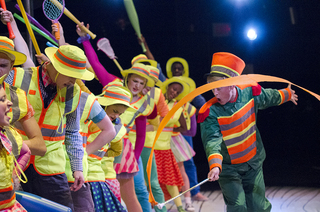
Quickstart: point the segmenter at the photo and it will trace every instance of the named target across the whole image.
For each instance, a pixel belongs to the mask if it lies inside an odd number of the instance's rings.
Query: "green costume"
[[[242,88],[236,87],[238,96],[234,102],[221,105],[213,99],[208,102],[209,104],[203,105],[208,109],[204,114],[208,115],[201,124],[201,134],[203,143],[209,162],[210,170],[215,167],[219,167],[221,171],[218,181],[222,190],[225,202],[227,206],[227,211],[271,211],[271,205],[265,196],[265,188],[263,176],[262,165],[265,158],[265,151],[260,134],[256,126],[256,118],[258,110],[279,105],[291,99],[291,94],[289,89],[278,90],[272,89],[263,89],[259,85],[251,87],[243,86]]]

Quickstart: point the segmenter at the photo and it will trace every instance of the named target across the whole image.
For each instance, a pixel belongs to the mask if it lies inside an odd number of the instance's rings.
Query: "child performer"
[[[123,81],[111,74],[107,72],[105,68],[100,63],[90,43],[86,33],[77,26],[77,32],[80,36],[80,38],[89,61],[97,76],[100,82],[104,86],[108,85],[119,86],[124,86],[128,88],[132,94],[132,101],[131,105],[138,111],[134,112],[128,110],[120,117],[128,132],[129,132],[135,122],[137,129],[137,140],[134,152],[132,146],[127,136],[124,137],[124,148],[122,154],[115,159],[115,164],[114,168],[117,173],[117,177],[120,183],[121,196],[127,206],[128,210],[136,212],[142,211],[141,207],[135,195],[133,177],[138,171],[138,166],[137,161],[142,151],[145,139],[146,127],[146,120],[148,115],[156,117],[156,111],[153,110],[148,103],[146,96],[140,94],[142,90],[145,86],[152,87],[154,86],[154,81],[149,76],[149,71],[148,67],[142,64],[134,64],[130,69],[122,71]]]
[[[13,211],[22,212],[26,211],[16,199],[15,193],[12,181],[13,175],[20,174],[16,171],[23,169],[27,162],[30,157],[31,153],[26,144],[22,145],[19,158],[18,157],[19,164],[15,165],[18,166],[14,168],[14,162],[18,163],[17,162],[13,154],[12,149],[12,144],[11,142],[4,133],[9,127],[10,122],[10,118],[8,114],[13,103],[7,99],[6,93],[3,86],[3,81],[6,75],[5,75],[0,78],[0,131],[1,129],[0,136],[0,180],[0,212],[9,212]]]
[[[174,197],[179,195],[179,187],[183,186],[183,180],[178,166],[175,158],[172,152],[170,147],[171,139],[173,132],[182,132],[187,130],[187,127],[185,119],[183,115],[183,107],[180,107],[168,123],[160,135],[158,140],[155,145],[155,151],[154,151],[156,162],[159,182],[164,192],[166,198]],[[181,77],[174,77],[169,79],[162,84],[161,89],[165,97],[168,102],[169,109],[171,109],[177,102],[176,98],[181,98],[189,93],[189,87],[187,83],[185,83]],[[176,198],[174,201],[177,207],[179,212],[185,211],[182,206],[181,198]]]
[[[105,147],[89,155],[88,160],[88,181],[91,186],[91,190],[96,212],[102,211],[126,211],[123,207],[120,202],[117,198],[111,191],[105,181],[105,173],[101,165],[101,161],[105,154],[108,149],[109,149],[107,145]],[[97,98],[101,105],[105,106],[105,110],[108,116],[113,123],[114,127],[116,131],[116,135],[111,142],[111,146],[119,146],[118,151],[121,150],[122,139],[126,133],[126,128],[123,126],[119,117],[122,114],[129,108],[134,111],[130,104],[132,94],[127,88],[119,86],[106,86],[103,91],[103,96]],[[93,132],[89,132],[89,137],[87,143],[89,146],[93,140],[101,133],[99,129],[96,133],[94,129]],[[111,153],[112,149],[107,153]],[[89,127],[92,129],[95,127]],[[117,148],[112,147],[116,150]]]
[[[151,150],[155,136],[155,132],[159,124],[159,118],[162,117],[163,118],[169,111],[168,106],[162,93],[161,89],[157,87],[146,87],[142,92],[143,94],[148,96],[148,100],[150,101],[150,105],[154,105],[157,109],[159,116],[152,120],[148,119],[146,131],[146,138],[144,147],[141,154],[141,163],[139,163],[139,173],[134,178],[136,195],[144,211],[151,211],[151,205],[149,201],[149,194],[144,185],[147,184],[147,189],[148,187],[147,174],[146,169]],[[157,62],[153,60],[149,60],[145,55],[141,54],[132,59],[131,63],[142,63],[146,65],[150,68],[150,77],[154,80],[156,85],[159,86],[161,85],[161,81],[159,79],[159,69],[155,67],[157,67]],[[151,182],[151,186],[152,192],[157,202],[164,202],[164,195],[162,190],[159,184],[156,165],[154,155],[152,159]],[[136,139],[135,125],[129,133],[129,139],[134,146]],[[153,208],[157,211],[167,212],[166,206],[161,209],[157,207]]]
[[[220,186],[227,206],[227,211],[271,211],[271,205],[265,196],[265,187],[262,168],[263,162],[266,156],[261,137],[256,125],[256,118],[258,110],[282,104],[290,100],[296,105],[298,98],[290,85],[285,89],[280,90],[272,89],[264,89],[260,85],[252,86],[237,86],[236,85],[212,89],[215,96],[204,105],[199,112],[198,120],[200,123],[202,140],[208,159],[210,170],[207,177],[212,181],[218,180]],[[224,79],[241,75],[245,65],[244,61],[231,53],[221,52],[213,54],[211,71],[207,78],[208,83]]]

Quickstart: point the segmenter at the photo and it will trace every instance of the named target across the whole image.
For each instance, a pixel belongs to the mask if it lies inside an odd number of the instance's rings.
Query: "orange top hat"
[[[241,74],[245,67],[245,62],[241,59],[235,55],[230,53],[224,52],[218,52],[213,54],[212,63],[211,68],[210,75],[215,74],[221,74],[229,78],[241,75]]]

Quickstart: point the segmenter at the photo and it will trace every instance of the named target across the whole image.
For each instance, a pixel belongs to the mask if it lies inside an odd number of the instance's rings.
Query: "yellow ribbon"
[[[224,87],[234,85],[251,85],[253,86],[257,84],[257,82],[279,82],[291,84],[309,93],[315,97],[320,101],[320,97],[319,95],[304,88],[295,84],[294,84],[287,80],[277,77],[265,75],[253,74],[243,75],[235,77],[225,79],[206,84],[199,87],[187,95],[178,102],[168,113],[162,120],[158,128],[152,148],[147,165],[147,171],[149,187],[149,202],[154,206],[157,204],[152,193],[151,184],[150,179],[151,175],[152,159],[154,151],[155,144],[162,131],[170,119],[180,107],[181,107],[190,100],[197,96],[215,88]]]

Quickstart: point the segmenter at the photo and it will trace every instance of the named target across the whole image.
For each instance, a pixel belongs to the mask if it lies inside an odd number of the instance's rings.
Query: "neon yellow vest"
[[[182,106],[181,108],[178,109],[174,115],[169,121],[166,126],[161,133],[155,145],[155,149],[158,150],[166,150],[170,149],[170,145],[171,137],[173,134],[173,127],[179,125],[179,119],[181,114],[183,110]],[[173,107],[177,102],[175,101],[170,101],[172,102],[168,103],[169,110],[171,110]]]
[[[92,94],[89,94],[85,92],[81,91],[80,101],[79,105],[80,109],[80,128],[79,132],[82,136],[83,141],[84,153],[82,164],[83,164],[83,174],[85,181],[87,181],[88,167],[88,162],[87,158],[88,156],[85,148],[87,144],[88,133],[88,129],[90,122],[88,118],[91,112],[92,107],[95,101],[96,101],[96,97]],[[74,182],[73,174],[72,172],[69,158],[67,154],[65,145],[63,145],[65,151],[66,163],[66,170],[65,172],[68,179],[68,182]]]
[[[116,179],[116,173],[113,167],[114,157],[103,157],[101,161],[101,166],[103,170],[105,175],[105,179],[107,180]]]
[[[149,102],[153,109],[158,103],[160,98],[161,93],[161,89],[156,87],[153,87],[146,95]],[[146,133],[146,137],[144,146],[147,147],[152,147],[153,143],[156,133],[155,131],[149,131],[147,132]],[[133,146],[133,148],[135,147],[136,137],[136,135],[135,124],[130,131],[129,134],[129,139]],[[148,122],[147,125],[149,124]]]
[[[1,141],[0,143],[0,195],[0,210],[7,208],[9,208],[13,206],[16,200],[15,192],[14,191],[12,179],[12,175],[14,167],[14,157],[13,150],[9,155],[6,149],[2,146]],[[6,127],[5,130],[6,130],[4,134],[10,133],[11,127]],[[12,136],[17,136],[17,132],[13,130]],[[21,146],[18,150],[18,152],[20,152]],[[9,139],[12,143],[13,145],[13,141]]]
[[[31,156],[28,165],[33,164],[36,171],[42,175],[53,175],[65,173],[65,164],[66,162],[62,143],[65,139],[66,115],[76,110],[80,100],[80,89],[78,85],[75,85],[68,88],[61,89],[59,92],[60,95],[57,94],[46,109],[44,108],[39,82],[39,72],[38,68],[32,68],[25,70],[21,68],[16,68],[14,75],[14,79],[13,86],[20,88],[26,92],[28,100],[33,107],[35,112],[34,116],[40,128],[47,148],[47,152],[43,157],[37,156]],[[22,138],[26,138],[24,134]]]
[[[89,155],[88,160],[88,175],[87,177],[89,182],[105,181],[105,173],[101,165],[101,160],[107,157],[104,157],[104,156],[108,149],[109,145],[110,144],[106,144],[102,149],[97,151],[92,154]],[[111,142],[117,142],[121,140],[124,136],[126,133],[126,129],[121,123],[117,124],[113,123],[116,133],[116,135]],[[98,131],[89,135],[88,139],[87,144],[89,144],[99,135],[101,131],[100,130]]]
[[[135,108],[135,110],[131,110],[129,107],[121,116],[120,115],[121,121],[126,128],[127,130],[127,134],[128,134],[134,124],[134,121],[138,116],[143,115],[141,116],[146,116],[150,115],[153,110],[153,105],[149,105],[151,104],[151,99],[146,95],[142,96],[140,96],[140,97],[137,101],[133,102],[130,103],[133,108]],[[115,81],[109,83],[107,86],[123,86],[123,82],[119,80],[115,80]],[[126,135],[125,138],[128,138],[128,135]]]

